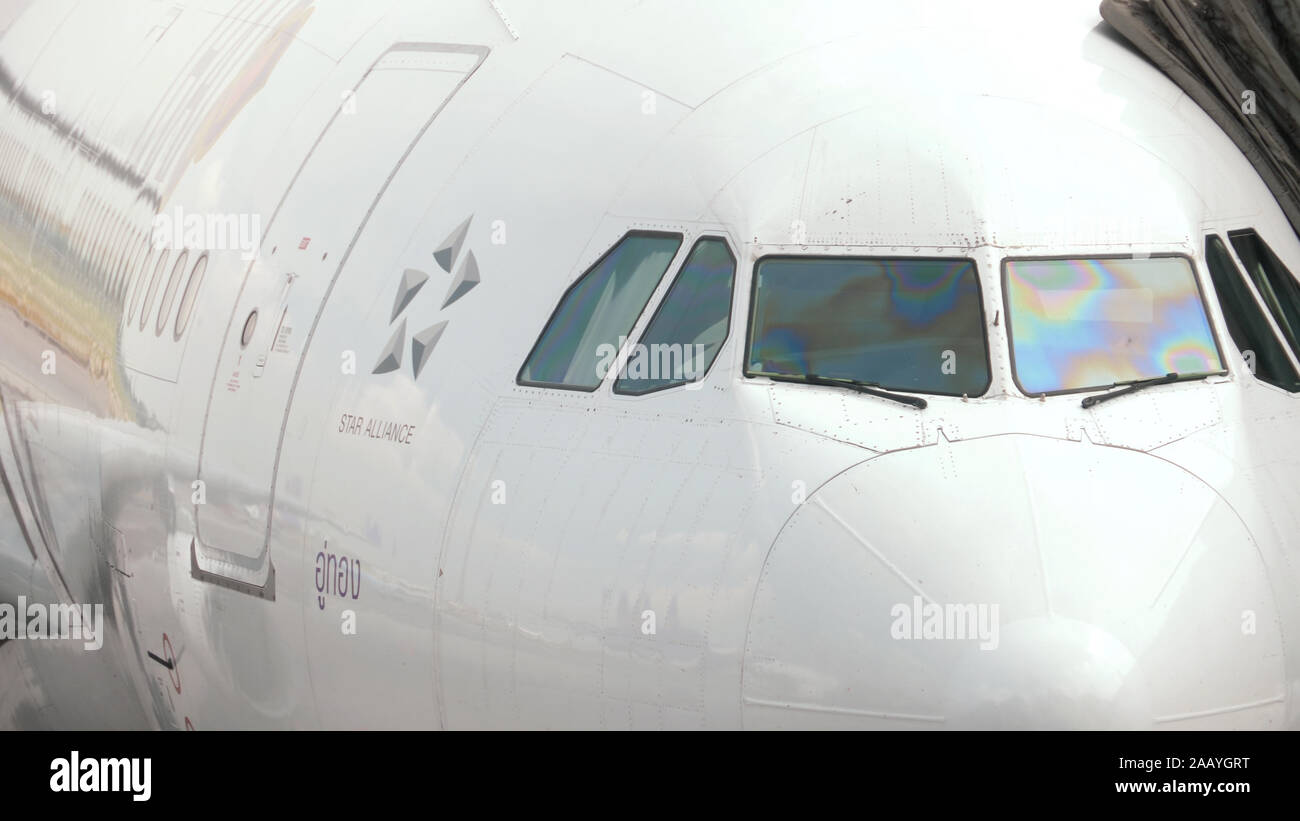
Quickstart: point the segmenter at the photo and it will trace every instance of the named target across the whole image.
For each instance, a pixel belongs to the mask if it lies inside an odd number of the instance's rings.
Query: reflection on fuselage
[[[518,43],[481,9],[338,8],[264,0],[242,17],[132,3],[56,16],[30,3],[0,38],[0,288],[0,598],[104,605],[103,649],[15,638],[0,645],[0,727],[1293,727],[1289,685],[1297,678],[1300,400],[1246,368],[1203,267],[1202,232],[1254,228],[1294,272],[1300,251],[1251,166],[1200,111],[1168,104],[1174,86],[1093,25],[1095,8],[1041,9],[1034,21],[958,2],[921,19],[912,7],[832,4],[759,19],[738,1],[718,10],[747,48],[722,50],[701,10],[562,4],[520,14]],[[153,218],[165,212],[258,227],[258,239],[153,248]],[[1085,409],[1070,391],[1167,368],[1206,372]],[[640,345],[701,345],[704,368],[640,374]],[[926,396],[925,408],[843,388],[850,379]],[[102,36],[124,14],[140,35]],[[816,374],[840,385],[772,379]]]

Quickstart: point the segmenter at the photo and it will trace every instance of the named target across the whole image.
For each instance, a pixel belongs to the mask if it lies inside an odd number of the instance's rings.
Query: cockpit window
[[[616,355],[677,252],[682,240],[681,235],[650,232],[631,232],[594,264],[565,294],[518,375],[518,384],[591,391],[599,387]]]
[[[849,380],[886,389],[942,395],[983,395],[990,383],[987,341],[975,263],[967,259],[812,257],[779,256],[760,259],[756,271],[746,371],[747,376],[797,376]]]
[[[641,395],[699,380],[708,372],[728,334],[734,275],[736,263],[724,239],[706,236],[695,244],[613,387],[617,394]]]
[[[1256,287],[1294,353],[1300,357],[1300,283],[1253,230],[1230,231],[1228,236]]]
[[[1037,395],[1108,387],[1116,383],[1162,376],[1223,373],[1223,358],[1208,319],[1199,285],[1188,259],[1179,255],[1142,258],[1021,259],[1004,261],[1004,285],[1016,382],[1027,395]]]
[[[1224,317],[1228,332],[1242,354],[1255,377],[1265,382],[1292,392],[1300,392],[1300,378],[1258,304],[1219,235],[1211,234],[1206,237],[1206,257],[1210,274]]]

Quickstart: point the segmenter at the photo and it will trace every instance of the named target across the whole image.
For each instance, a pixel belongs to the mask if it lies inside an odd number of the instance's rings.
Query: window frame
[[[171,309],[179,295],[179,290],[189,262],[189,249],[182,249],[181,253],[173,263],[171,274],[161,294],[158,309],[158,315],[155,325],[155,336],[159,338],[167,327]]]
[[[1280,274],[1292,281],[1293,286],[1300,292],[1300,282],[1267,242],[1259,231],[1252,227],[1224,230],[1225,242],[1235,263],[1247,282],[1270,323],[1283,348],[1300,363],[1300,328],[1296,328],[1296,343],[1294,347],[1287,335],[1283,330],[1281,322],[1274,310],[1269,306],[1236,244],[1236,238],[1248,235],[1258,242],[1265,252],[1275,260],[1281,269]],[[1270,289],[1277,290],[1265,266],[1263,275],[1268,281]],[[1282,294],[1276,294],[1279,300],[1287,298]],[[1289,323],[1291,317],[1283,317]]]
[[[155,264],[155,268],[147,286],[147,290],[141,294],[140,313],[138,331],[144,332],[148,324],[148,317],[152,312],[154,305],[154,299],[157,295],[157,288],[168,266],[171,261],[171,248],[162,248]]]
[[[202,252],[191,269],[185,288],[181,293],[174,328],[173,339],[178,342],[184,335],[188,328],[194,313],[198,306],[198,293],[209,262],[209,256],[208,252]],[[190,297],[189,306],[185,305],[187,296]],[[195,279],[196,273],[199,277],[196,283]]]
[[[151,274],[157,250],[148,239],[144,240],[145,252],[142,259],[138,262],[139,268],[132,281],[132,285],[127,294],[125,330],[130,328],[134,324],[146,281]]]
[[[1003,308],[1007,314],[1006,329],[1011,379],[1024,398],[1038,398],[1104,391],[1115,386],[1104,385],[1031,393],[1026,391],[1019,378],[1016,360],[1012,311],[1009,307],[1008,277],[1007,264],[1013,262],[1120,260],[1171,258],[1183,259],[1188,265],[1199,295],[1204,315],[1222,367],[1220,371],[1208,372],[1203,377],[1228,375],[1228,362],[1206,293],[1203,278],[1209,272],[1200,270],[1194,257],[1184,252],[1158,252],[1140,256],[1132,254],[1075,254],[1003,257],[999,263]]]
[[[1242,287],[1251,300],[1285,360],[1295,374],[1300,377],[1300,353],[1292,350],[1276,318],[1237,254],[1235,247],[1227,237],[1228,228],[1204,229],[1203,237],[1205,242],[1207,269],[1209,265],[1208,246],[1213,238],[1223,247],[1226,258]],[[1300,378],[1296,383],[1298,389],[1294,390],[1263,378],[1246,366],[1244,361],[1234,363],[1233,373],[1238,373],[1237,365],[1255,381],[1269,388],[1280,391],[1286,395],[1300,397]],[[1244,353],[1233,339],[1234,346],[1244,357]],[[1236,231],[1255,229],[1230,229]]]
[[[668,301],[669,296],[685,271],[690,260],[696,249],[705,241],[721,241],[732,261],[731,283],[726,313],[727,327],[717,353],[710,362],[708,367],[698,378],[674,383],[640,392],[622,391],[618,389],[619,378],[617,368],[613,372],[615,376],[611,390],[615,395],[637,398],[702,382],[707,378],[722,355],[723,349],[730,338],[733,325],[731,318],[735,308],[736,284],[739,274],[739,260],[727,236],[714,232],[705,232],[698,235],[683,257],[667,288],[633,345],[639,344],[656,320]]]
[[[617,369],[611,369],[596,385],[589,387],[556,383],[550,383],[525,380],[523,374],[570,294],[630,237],[671,238],[677,239],[678,245],[664,272],[651,290],[645,302],[637,313],[623,337],[625,341],[618,350],[615,361],[621,359],[624,348],[629,344],[632,333],[669,272],[680,255],[685,237],[683,232],[641,229],[631,229],[623,233],[572,281],[555,302],[554,306],[538,333],[533,344],[516,373],[515,384],[522,387],[571,391],[591,394],[599,390]]]
[[[770,374],[750,371],[750,366],[760,265],[770,259],[871,261],[966,262],[972,266],[980,315],[980,326],[983,332],[986,374],[987,378],[979,393],[940,393],[923,391],[911,388],[884,386],[883,390],[914,395],[954,398],[981,398],[987,396],[993,384],[992,342],[985,302],[986,295],[984,291],[978,261],[970,256],[847,255],[821,254],[796,254],[785,252],[764,254],[755,260],[750,281],[749,304],[747,315],[747,329],[743,357],[742,373],[745,379],[767,378],[773,384],[793,384],[770,379]]]

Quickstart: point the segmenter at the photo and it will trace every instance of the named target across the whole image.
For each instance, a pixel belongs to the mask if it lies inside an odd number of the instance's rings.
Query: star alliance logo
[[[411,371],[414,378],[418,378],[448,323],[445,319],[436,323],[413,335],[411,339]],[[429,274],[409,267],[403,273],[397,289],[389,325],[398,319],[429,280]],[[480,283],[480,273],[472,250],[467,253],[447,292],[440,310],[445,309]],[[380,354],[372,374],[382,374],[398,370],[401,366],[406,344],[406,332],[407,318],[404,316]],[[473,218],[472,214],[441,243],[433,255],[436,263],[447,273],[451,273],[458,259]]]

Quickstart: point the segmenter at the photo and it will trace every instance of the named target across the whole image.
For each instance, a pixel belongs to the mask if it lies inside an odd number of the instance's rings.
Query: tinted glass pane
[[[1180,256],[1141,259],[1022,260],[1005,262],[1006,292],[1016,376],[1021,388],[1030,395],[1085,388],[1106,387],[1118,382],[1161,376],[1170,373],[1189,374],[1221,372],[1223,365],[1190,263]]]
[[[614,385],[619,393],[642,394],[699,379],[708,371],[727,335],[736,262],[722,239],[704,239],[696,244],[633,353],[623,374]]]
[[[762,260],[758,266],[747,374],[806,375],[858,380],[902,391],[971,396],[983,394],[989,383],[986,340],[975,267],[970,260],[775,257]]]
[[[1255,375],[1263,381],[1292,390],[1300,389],[1296,384],[1300,379],[1260,308],[1246,285],[1223,240],[1215,234],[1206,239],[1206,256],[1211,277],[1232,339],[1251,365]]]
[[[1296,354],[1300,356],[1300,284],[1254,231],[1235,231],[1229,233],[1229,238],[1246,268],[1263,300],[1273,315],[1287,342]]]
[[[568,291],[535,346],[519,376],[519,382],[535,385],[592,389],[599,385],[610,366],[622,338],[629,333],[679,247],[681,237],[633,233],[626,236]]]

